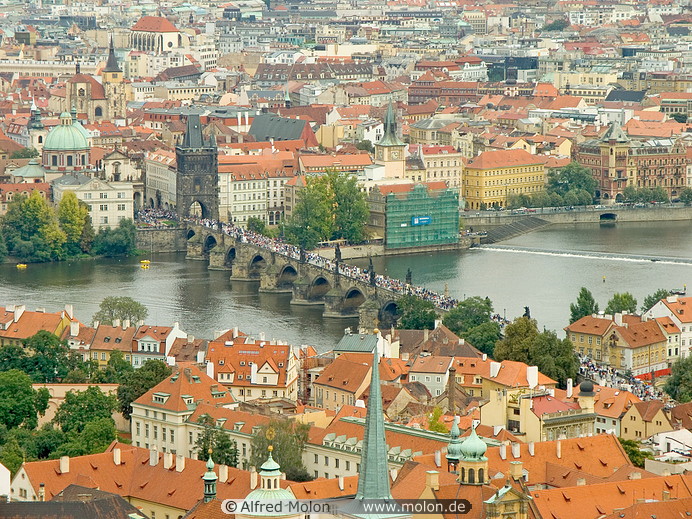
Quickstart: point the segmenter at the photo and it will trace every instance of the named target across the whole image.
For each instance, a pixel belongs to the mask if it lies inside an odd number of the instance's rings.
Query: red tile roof
[[[166,18],[153,16],[144,16],[130,29],[133,31],[148,32],[163,33],[178,32],[178,29],[168,20]]]

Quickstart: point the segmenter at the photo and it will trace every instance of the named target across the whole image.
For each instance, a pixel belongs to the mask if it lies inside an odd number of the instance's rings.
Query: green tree
[[[657,290],[653,293],[645,297],[640,311],[645,312],[652,308],[655,304],[661,300],[667,298],[670,294],[670,290],[662,288]]]
[[[87,214],[82,231],[79,242],[80,247],[83,253],[87,254],[91,252],[92,247],[95,237],[95,232],[92,223],[91,216]]]
[[[115,351],[112,352],[105,368],[101,374],[102,381],[105,383],[120,383],[125,380],[128,375],[132,373],[135,370],[129,361],[125,360],[124,355],[121,351]]]
[[[448,434],[449,432],[445,425],[441,422],[441,417],[443,413],[441,407],[435,407],[429,417],[428,424],[428,430],[439,433]]]
[[[366,151],[371,154],[374,153],[374,147],[371,141],[366,139],[367,140],[358,141],[360,142],[356,143],[356,148],[360,150]]]
[[[545,31],[562,31],[571,25],[570,24],[569,21],[564,19],[559,19],[551,22],[545,25],[542,30]]]
[[[117,319],[121,321],[128,320],[133,324],[141,320],[145,320],[148,315],[148,309],[140,303],[129,297],[108,296],[102,300],[99,306],[99,311],[95,313],[92,318],[93,322],[110,325]]]
[[[0,448],[0,461],[6,468],[10,470],[12,477],[15,475],[20,468],[24,460],[26,454],[19,444],[16,439],[12,438]]]
[[[272,456],[278,463],[288,479],[294,481],[308,481],[313,479],[308,473],[303,463],[303,455],[308,438],[310,425],[286,419],[272,419],[269,423],[260,427],[258,434],[254,435],[251,444],[251,454],[250,465],[259,468],[268,456],[268,446],[273,445]]]
[[[1,229],[0,231],[0,263],[4,262],[8,254],[8,251],[5,239],[3,235]]]
[[[117,432],[115,427],[115,423],[112,417],[108,417],[94,418],[86,423],[78,438],[78,440],[83,446],[87,454],[92,454],[102,452],[111,444],[111,442],[117,439]]]
[[[497,342],[501,337],[501,328],[499,324],[493,321],[489,321],[473,328],[463,333],[463,338],[482,352],[492,356],[494,355],[494,349]]]
[[[31,376],[35,382],[43,383],[60,381],[72,370],[81,365],[81,358],[73,353],[67,345],[66,341],[62,341],[55,335],[45,330],[41,330],[24,341],[24,347],[33,354],[27,357],[24,368],[27,374]]]
[[[197,458],[201,460],[206,460],[210,449],[213,453],[213,460],[217,463],[232,467],[236,467],[238,462],[238,454],[237,445],[222,428],[216,426],[214,418],[207,414],[204,414],[196,421],[203,426],[203,430],[198,436],[195,446],[195,450],[197,454]]]
[[[249,217],[246,226],[249,231],[266,236],[268,229],[266,223],[262,219],[255,217]]]
[[[333,212],[334,229],[333,230],[332,239],[344,239],[351,243],[359,243],[366,239],[366,234],[365,230],[369,215],[369,211],[365,193],[358,186],[356,176],[336,171],[330,171],[323,178],[328,185],[328,191],[331,195],[331,205]]]
[[[615,293],[609,301],[605,309],[605,314],[613,314],[621,312],[635,313],[637,310],[637,301],[632,294],[628,292],[622,293]]]
[[[32,147],[26,147],[12,153],[10,156],[11,159],[15,159],[34,158],[39,157],[39,151]]]
[[[125,219],[120,221],[116,229],[104,228],[100,229],[94,238],[92,250],[96,254],[108,257],[127,256],[134,254],[136,250],[136,228],[132,219]]]
[[[539,334],[536,321],[527,317],[520,317],[510,324],[506,326],[504,336],[496,345],[494,351],[494,356],[497,361],[512,360],[531,364],[531,354],[532,346],[536,340]]]
[[[633,465],[641,468],[645,468],[645,460],[654,458],[652,454],[641,450],[638,442],[634,440],[626,440],[622,438],[618,438],[620,443]]]
[[[37,416],[45,414],[48,404],[49,394],[45,387],[37,391],[33,389],[31,378],[25,373],[19,370],[14,369],[0,373],[0,422],[10,429],[21,426],[33,430],[37,424]]]
[[[599,307],[592,294],[586,287],[582,287],[575,303],[570,304],[570,325],[583,317],[598,313]]]
[[[540,207],[540,208],[552,206],[552,201],[550,196],[546,191],[542,191],[533,195],[532,195],[531,199],[533,207]]]
[[[63,444],[67,442],[67,436],[61,429],[52,427],[52,424],[45,424],[42,428],[32,434],[33,446],[33,452],[31,457],[38,459],[48,459],[54,456],[54,452]]]
[[[66,394],[63,402],[58,409],[54,418],[54,423],[60,426],[63,431],[67,433],[74,431],[78,433],[82,431],[87,423],[102,418],[111,418],[112,413],[117,409],[117,400],[115,396],[105,394],[96,386],[91,386],[82,392],[70,391]]]
[[[684,203],[687,207],[688,206],[692,204],[692,188],[688,187],[683,187],[680,191],[679,197],[680,201]]]
[[[12,369],[25,370],[27,365],[28,357],[26,350],[22,346],[15,344],[7,344],[7,345],[0,347],[0,371],[8,371]]]
[[[283,231],[286,240],[293,245],[300,246],[306,249],[314,249],[319,242],[328,240],[332,236],[333,228],[332,208],[330,206],[330,199],[325,182],[321,182],[316,178],[311,177],[306,180],[306,186],[300,190],[297,196],[298,200],[291,217],[284,222]]]
[[[651,197],[649,202],[655,202],[664,203],[669,202],[669,197],[667,191],[661,186],[655,186],[651,191]]]
[[[82,252],[81,242],[88,215],[88,207],[83,203],[78,200],[74,192],[68,191],[63,196],[58,206],[58,218],[60,226],[66,237],[65,246],[65,251],[68,256],[75,256]]]
[[[673,399],[680,403],[685,403],[692,400],[692,357],[688,356],[677,360],[673,364],[671,368],[671,374],[664,386],[664,391]]]
[[[444,325],[456,334],[461,336],[470,329],[490,321],[493,310],[493,305],[489,298],[484,298],[477,296],[472,296],[460,302],[445,315],[442,321]]]
[[[569,192],[575,190],[583,190],[593,195],[598,185],[597,181],[593,177],[591,170],[574,161],[562,168],[553,168],[548,173],[548,193],[557,193],[563,196]]]
[[[164,361],[151,359],[145,362],[142,367],[126,375],[118,388],[117,396],[121,412],[125,418],[129,419],[131,412],[131,403],[144,394],[150,389],[165,379],[172,373],[172,370]]]
[[[559,193],[555,192],[554,193],[550,193],[551,205],[551,206],[556,207],[561,207],[565,205],[561,195]]]
[[[544,331],[538,334],[530,349],[529,354],[530,364],[537,366],[539,371],[557,381],[560,387],[566,387],[568,378],[576,379],[579,367],[579,363],[572,344],[568,339],[559,339],[554,331]]]
[[[399,316],[397,322],[397,328],[402,329],[412,329],[416,330],[429,329],[434,329],[434,326],[437,314],[433,303],[412,295],[404,295],[398,300],[397,305],[398,309],[397,312]]]
[[[623,199],[628,202],[634,202],[638,201],[639,194],[637,188],[633,186],[626,186],[622,192]]]

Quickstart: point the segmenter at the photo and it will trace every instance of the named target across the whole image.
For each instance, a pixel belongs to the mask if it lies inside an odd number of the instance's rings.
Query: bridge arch
[[[267,262],[264,256],[259,253],[255,253],[252,258],[248,266],[248,272],[250,278],[259,278],[262,270],[267,267]]]
[[[224,265],[227,267],[232,267],[234,260],[235,262],[236,256],[236,248],[234,247],[230,247],[226,252],[226,253],[224,257]]]
[[[353,287],[348,289],[345,293],[342,306],[344,313],[351,313],[363,304],[366,300],[366,296],[358,287]]]
[[[330,291],[332,287],[330,281],[325,277],[321,275],[317,275],[313,280],[308,290],[307,295],[308,300],[323,300],[326,293]]]
[[[292,265],[288,264],[282,267],[279,274],[276,282],[277,288],[285,288],[293,285],[295,281],[298,277],[298,273],[296,269]]]
[[[187,240],[189,240],[196,235],[195,231],[193,229],[189,229],[187,232],[186,237]]]
[[[215,237],[214,236],[210,234],[205,239],[203,245],[203,254],[208,255],[211,250],[212,249],[217,246],[217,241]]]
[[[378,317],[379,325],[383,328],[389,328],[395,325],[398,319],[399,315],[399,308],[397,302],[393,300],[389,300],[381,307],[378,313]]]
[[[616,222],[617,220],[617,214],[612,212],[606,212],[608,213],[604,213],[600,214],[599,219],[600,222],[605,222],[609,223]]]

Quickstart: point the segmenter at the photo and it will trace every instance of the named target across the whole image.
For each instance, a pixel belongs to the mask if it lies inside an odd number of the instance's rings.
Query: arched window
[[[102,117],[103,113],[102,108],[100,107],[96,107],[95,110],[95,116],[98,117]]]
[[[478,477],[479,483],[483,483],[484,481],[484,469],[480,468],[478,471]]]
[[[53,166],[57,166],[58,164],[58,160],[56,155],[52,155],[51,158],[51,165]]]
[[[471,484],[475,484],[475,470],[472,468],[471,467],[468,471],[468,483]]]
[[[464,483],[465,481],[465,476],[466,476],[465,472],[465,468],[463,466],[461,469],[461,482]]]
[[[67,166],[72,166],[73,164],[73,157],[72,155],[68,155],[67,158]]]
[[[43,142],[43,136],[40,136],[39,134],[37,141],[40,144],[44,143]]]

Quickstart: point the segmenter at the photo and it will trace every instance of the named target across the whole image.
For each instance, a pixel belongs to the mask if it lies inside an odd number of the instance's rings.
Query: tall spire
[[[107,62],[103,72],[112,73],[117,73],[122,71],[119,67],[115,54],[112,34],[110,38],[109,48],[109,52]]]
[[[213,450],[209,449],[209,456],[206,465],[207,470],[202,477],[204,484],[204,502],[206,503],[211,501],[215,499],[217,494],[217,490],[216,485],[218,477],[214,471],[214,463],[211,456]]]
[[[383,406],[380,383],[379,370],[379,353],[375,347],[372,369],[370,388],[361,456],[361,464],[356,499],[392,499],[388,472],[388,451],[386,443]]]
[[[392,101],[390,100],[384,120],[384,132],[382,137],[377,144],[381,146],[401,146],[406,145],[397,137],[397,131],[396,118]]]

